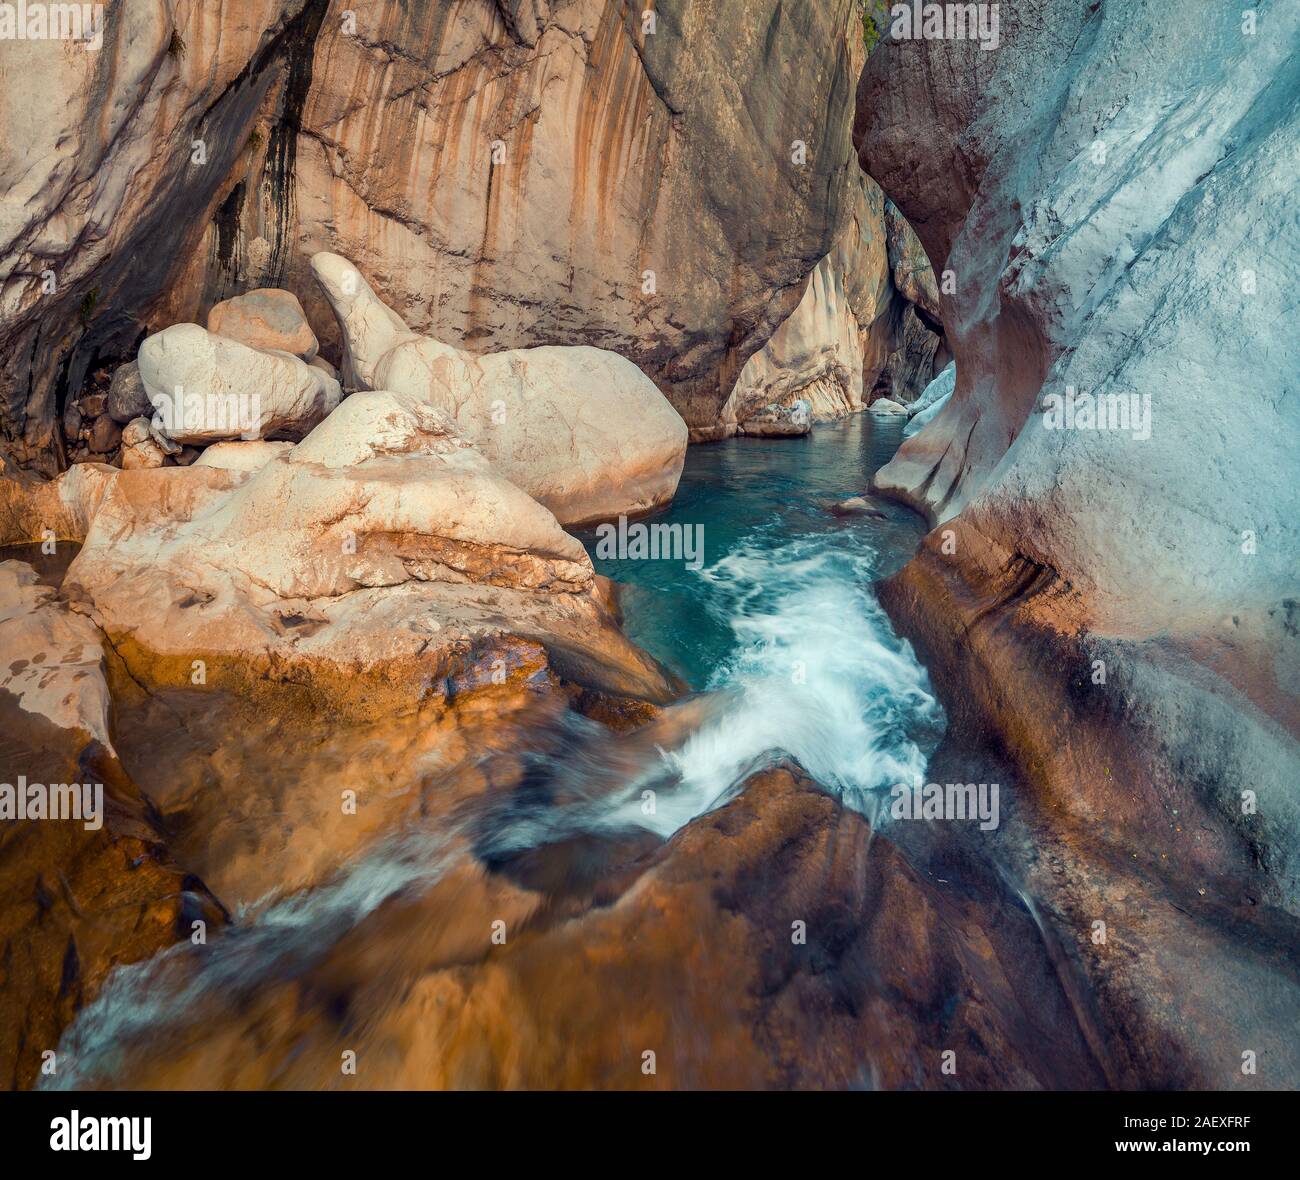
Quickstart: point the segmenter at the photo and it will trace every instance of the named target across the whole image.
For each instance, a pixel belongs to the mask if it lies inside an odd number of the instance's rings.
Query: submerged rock
[[[856,496],[840,501],[831,501],[826,503],[826,510],[836,516],[865,516],[875,519],[887,520],[887,515],[864,497]]]
[[[346,340],[345,380],[365,388],[389,389],[416,397],[447,415],[460,433],[501,472],[568,525],[642,512],[671,500],[682,472],[688,433],[684,422],[655,386],[634,364],[614,353],[587,347],[544,347],[509,351],[477,357],[412,332],[395,312],[382,303],[359,271],[339,255],[320,253],[313,258],[313,268],[338,317]]]

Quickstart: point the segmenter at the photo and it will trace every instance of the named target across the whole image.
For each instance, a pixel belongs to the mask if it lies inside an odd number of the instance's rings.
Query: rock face
[[[297,297],[288,291],[270,288],[255,290],[217,304],[208,312],[207,325],[209,332],[236,340],[257,349],[292,353],[307,362],[317,355],[318,342],[308,323]]]
[[[800,303],[763,348],[746,363],[721,414],[725,429],[736,421],[742,433],[770,433],[768,405],[791,407],[796,399],[809,402],[813,421],[828,421],[862,409],[874,391],[888,389],[907,402],[928,381],[929,365],[941,347],[940,337],[919,323],[911,303],[924,298],[928,322],[941,333],[935,280],[923,250],[903,218],[889,204],[874,181],[862,175],[852,215],[831,252],[816,266]]]
[[[862,62],[861,32],[850,0],[793,5],[774,0],[671,0],[653,5],[653,25],[643,24],[642,8],[585,0],[541,3],[423,2],[358,8],[355,37],[331,20],[321,30],[296,155],[298,206],[286,286],[309,290],[306,260],[312,250],[331,249],[354,260],[415,331],[487,352],[544,344],[591,344],[619,352],[652,377],[692,427],[711,432],[740,368],[800,300],[805,277],[830,249],[852,201],[852,148],[847,136],[854,80]],[[246,207],[241,234],[251,237],[260,215]],[[674,228],[690,223],[689,242]]]
[[[880,471],[875,486],[913,504],[941,525],[881,598],[927,659],[960,731],[997,733],[1041,802],[1111,856],[1146,861],[1171,890],[1219,907],[1245,931],[1256,906],[1283,925],[1300,913],[1300,812],[1294,789],[1300,719],[1296,711],[1297,485],[1288,443],[1300,427],[1300,403],[1290,393],[1299,360],[1294,335],[1280,335],[1300,246],[1291,189],[1300,139],[1294,54],[1300,13],[1280,3],[1259,9],[1268,34],[1250,35],[1239,12],[1134,2],[1086,6],[1047,0],[1029,18],[1004,11],[1001,47],[993,54],[961,41],[890,42],[873,54],[860,83],[857,128],[862,161],[915,227],[931,259],[957,276],[943,309],[957,363],[955,388],[944,408]],[[1193,1055],[1177,1015],[1150,996],[1145,1016]],[[1225,389],[1241,391],[1230,415],[1221,411]]]
[[[307,298],[313,323],[329,325],[325,304],[311,289],[309,255],[330,248],[355,259],[415,330],[489,351],[545,344],[590,344],[621,352],[649,374],[693,426],[712,433],[738,371],[800,300],[807,275],[833,246],[856,184],[849,130],[862,39],[853,0],[793,5],[780,0],[660,0],[643,29],[642,9],[594,0],[392,0],[356,7],[347,22],[323,0],[179,0],[110,16],[101,52],[68,54],[55,41],[12,42],[8,77],[41,76],[46,105],[8,107],[0,180],[21,212],[0,233],[0,353],[5,394],[0,423],[11,456],[54,473],[63,399],[79,391],[93,365],[130,359],[142,329],[203,318],[210,306],[254,288],[281,287]]]
[[[338,255],[323,253],[313,258],[313,268],[345,331],[345,379],[367,388],[390,389],[417,399],[447,415],[461,434],[502,473],[569,525],[647,511],[671,499],[680,477],[687,443],[687,426],[651,381],[630,362],[617,354],[587,347],[521,349],[477,357],[413,332],[378,297],[357,269]]]
[[[956,370],[955,362],[950,362],[944,369],[926,388],[918,399],[907,407],[910,415],[909,421],[904,430],[904,438],[908,438],[917,433],[940,413],[950,397],[955,386]]]
[[[300,438],[337,406],[342,396],[339,383],[326,373],[286,352],[264,351],[215,334],[195,324],[176,324],[142,342],[139,355],[140,376],[154,409],[154,429],[159,436],[176,442],[201,444],[231,439]]]
[[[878,833],[795,770],[775,769],[751,778],[737,798],[649,850],[629,841],[613,869],[547,905],[544,881],[525,860],[487,863],[462,847],[443,855],[446,868],[337,935],[312,928],[310,945],[294,950],[291,930],[278,957],[222,948],[182,982],[163,967],[149,979],[154,1021],[106,1027],[90,1014],[68,1084],[138,1088],[573,1089],[805,1088],[1010,1089],[1228,1085],[1240,1058],[1225,1008],[1198,1007],[1191,1015],[1196,1053],[1187,1059],[1169,1045],[1134,1034],[1119,1003],[1079,1004],[1072,973],[1082,952],[1070,941],[1048,947],[1036,913],[1005,902],[1016,886],[966,860],[950,838],[932,855],[904,854],[891,832]],[[1163,905],[1138,886],[1122,904],[1136,926],[1172,925],[1189,954],[1223,950],[1212,935]],[[1261,996],[1249,1020],[1264,1058],[1291,1067],[1284,1004],[1293,989]],[[1250,987],[1273,966],[1261,953],[1242,960],[1233,984]],[[509,940],[494,947],[481,933],[492,916],[508,922]],[[346,1047],[363,1063],[355,1075],[342,1075],[337,1064]],[[1143,949],[1126,928],[1115,934],[1130,955]],[[368,1016],[357,1024],[329,1017],[342,1007]],[[956,1045],[957,1073],[942,1068],[945,1050]],[[1139,975],[1115,954],[1112,975]],[[581,877],[579,858],[553,871]],[[643,1052],[652,1046],[656,1069],[643,1072]],[[791,938],[793,924],[802,923],[806,941]]]
[[[131,358],[144,325],[173,323],[197,315],[201,286],[183,275],[214,215],[251,166],[250,131],[260,111],[276,122],[266,147],[274,149],[267,190],[278,200],[286,195],[280,146],[301,102],[293,94],[310,75],[310,49],[327,7],[321,0],[182,0],[173,4],[106,5],[102,47],[97,52],[73,51],[57,40],[15,40],[5,42],[6,89],[40,78],[40,101],[15,93],[4,105],[5,134],[0,135],[0,183],[9,211],[0,228],[0,433],[10,457],[51,474],[57,470],[62,401],[76,396],[94,365]]]
[[[810,431],[813,421],[809,402],[800,398],[788,407],[773,403],[753,410],[738,425],[739,433],[760,437],[791,437],[807,435]]]
[[[0,776],[6,784],[74,785],[83,793],[90,786],[94,818],[3,818],[0,841],[0,887],[8,900],[0,915],[0,940],[5,968],[0,977],[0,1083],[7,1089],[31,1086],[50,1063],[43,1054],[56,1048],[63,1029],[97,993],[114,966],[145,959],[179,939],[190,937],[196,920],[215,933],[225,916],[202,884],[180,872],[167,855],[144,800],[116,762],[109,736],[109,701],[99,629],[55,600],[52,588],[40,585],[30,565],[12,560],[0,563],[0,704]],[[69,1063],[56,1056],[56,1071]],[[100,803],[93,805],[96,784]]]
[[[546,644],[562,675],[593,688],[662,701],[675,689],[655,665],[622,637],[600,604],[587,554],[547,510],[501,476],[434,408],[408,395],[373,391],[352,395],[298,446],[255,463],[122,472],[103,494],[63,590],[85,606],[140,681],[164,686],[190,684],[195,657],[206,663],[205,682],[246,695],[265,694],[289,667],[322,698],[364,715],[381,698],[391,703],[419,696],[428,677],[451,677],[469,650],[520,636]]]

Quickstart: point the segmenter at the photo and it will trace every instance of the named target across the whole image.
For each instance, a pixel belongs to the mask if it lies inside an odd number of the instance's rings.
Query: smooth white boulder
[[[155,434],[178,443],[202,444],[235,438],[301,437],[338,405],[343,395],[337,380],[288,352],[260,350],[210,332],[196,324],[176,324],[144,340],[138,354],[140,376],[155,411],[152,423]]]
[[[869,411],[874,414],[883,415],[907,415],[907,407],[889,398],[881,398],[870,404]]]
[[[195,461],[194,466],[202,466],[234,471],[256,471],[275,458],[292,449],[294,444],[284,441],[249,440],[216,443],[204,449]]]
[[[497,683],[496,652],[521,642],[573,682],[659,701],[670,698],[674,688],[662,670],[619,632],[602,600],[587,553],[548,510],[502,476],[439,412],[418,397],[382,391],[355,393],[298,445],[268,456],[266,443],[221,444],[225,451],[256,450],[261,464],[254,472],[208,463],[113,473],[63,587],[109,635],[141,680],[189,685],[197,654],[208,684],[281,699],[277,687],[286,677],[359,712],[445,693],[447,684]]]
[[[345,342],[344,380],[347,384],[413,394],[448,415],[464,438],[474,445],[500,472],[552,511],[562,524],[575,524],[645,511],[671,500],[681,475],[688,435],[686,424],[655,385],[635,364],[615,353],[590,347],[545,347],[511,350],[479,357],[414,333],[375,293],[355,266],[338,255],[318,252],[312,259],[313,269],[339,319]]]

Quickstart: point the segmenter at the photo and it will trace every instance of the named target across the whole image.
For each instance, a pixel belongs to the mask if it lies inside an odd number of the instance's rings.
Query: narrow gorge
[[[1277,0],[1227,8],[1211,0],[1033,0],[971,5],[805,0],[110,0],[0,35],[0,1075],[9,1090],[1162,1090],[1250,1094],[1300,1088],[1300,689],[1295,273],[1300,255],[1300,9]]]

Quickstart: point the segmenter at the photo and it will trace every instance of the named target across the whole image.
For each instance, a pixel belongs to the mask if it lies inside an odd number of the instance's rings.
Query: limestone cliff
[[[1292,192],[1299,148],[1300,63],[1293,52],[1300,26],[1294,5],[1260,3],[1252,21],[1217,4],[1042,2],[1002,6],[1001,46],[987,53],[973,41],[886,41],[872,56],[861,80],[856,132],[862,162],[916,229],[935,267],[953,272],[955,290],[940,299],[956,361],[956,392],[878,475],[874,485],[924,510],[939,527],[884,592],[885,605],[926,654],[958,728],[992,738],[1007,749],[1074,849],[1093,841],[1193,898],[1199,922],[1288,923],[1300,908],[1294,768],[1300,762],[1296,617],[1297,498],[1290,444],[1298,429],[1295,333],[1286,331],[1300,242]],[[1205,1039],[1174,1030],[1153,996],[1146,1015],[1210,1076]],[[1110,975],[1116,1003],[1147,985]],[[1104,953],[1080,940],[1091,967],[1108,972]]]
[[[950,357],[943,333],[937,283],[924,249],[910,226],[870,177],[863,173],[856,188],[852,212],[830,253],[815,268],[799,304],[742,370],[721,415],[722,430],[771,434],[772,406],[788,411],[800,401],[806,404],[805,424],[842,417],[886,396],[906,405],[919,395]]]

